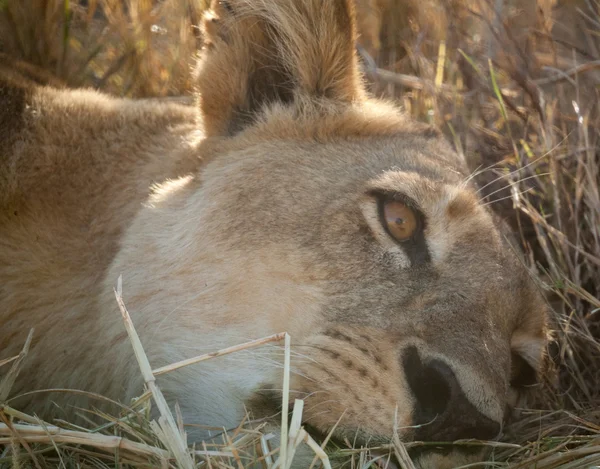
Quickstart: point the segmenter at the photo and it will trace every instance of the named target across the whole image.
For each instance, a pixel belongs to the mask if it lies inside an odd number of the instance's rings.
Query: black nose
[[[441,360],[436,359],[423,364],[416,347],[409,347],[403,354],[403,365],[407,380],[416,401],[414,412],[414,423],[417,427],[414,439],[422,441],[453,441],[461,439],[472,439],[488,440],[496,438],[499,434],[501,427],[499,423],[482,414],[468,399],[463,392],[457,378],[451,368]]]

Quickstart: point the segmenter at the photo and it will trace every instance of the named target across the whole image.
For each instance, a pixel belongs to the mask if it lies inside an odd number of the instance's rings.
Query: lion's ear
[[[539,338],[528,337],[523,335],[516,335],[511,342],[511,386],[519,388],[534,385],[539,381],[540,375],[544,367],[546,341]]]
[[[537,308],[528,311],[525,318],[514,332],[511,339],[511,386],[518,388],[526,387],[537,383],[546,368],[548,358],[546,351],[549,340],[549,335],[547,327],[547,313],[545,308]]]
[[[204,46],[197,70],[197,78],[200,106],[205,122],[205,130],[208,135],[228,135],[236,133],[254,121],[264,107],[274,103],[290,103],[307,98],[350,102],[364,97],[364,89],[355,50],[356,29],[352,0],[213,0],[211,8],[203,18]]]

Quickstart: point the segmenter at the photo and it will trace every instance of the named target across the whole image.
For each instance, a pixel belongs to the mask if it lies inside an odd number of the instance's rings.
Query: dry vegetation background
[[[372,92],[398,101],[414,117],[437,124],[468,158],[486,201],[494,206],[520,234],[528,262],[553,308],[554,343],[549,348],[552,365],[545,384],[533,390],[533,401],[507,429],[504,441],[511,443],[496,447],[488,467],[586,468],[600,465],[600,153],[599,149],[600,37],[600,0],[356,0],[361,35],[359,48]],[[8,65],[58,85],[94,87],[116,95],[141,98],[176,97],[185,102],[195,87],[190,69],[202,38],[196,26],[208,0],[0,0],[0,51],[46,70],[48,75],[32,72],[25,63]],[[50,467],[61,462],[66,467],[115,467],[117,460],[137,466],[158,457],[108,445],[108,455],[96,445],[82,447],[70,441],[49,444],[50,439],[26,440],[0,434],[0,466]],[[136,422],[106,415],[107,425],[94,431],[94,437],[108,433],[162,446],[145,419],[147,396],[135,404]],[[215,454],[207,467],[240,467],[236,459],[227,459],[236,442],[226,441],[219,447],[228,455]],[[259,445],[259,436],[241,431],[234,435],[240,452]],[[0,406],[0,417],[4,422],[31,419]],[[354,468],[366,461],[363,453],[346,454]]]

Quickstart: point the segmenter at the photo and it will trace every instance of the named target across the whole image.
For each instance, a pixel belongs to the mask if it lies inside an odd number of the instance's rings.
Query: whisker
[[[500,201],[512,198],[516,196],[519,196],[524,194],[533,190],[533,188],[529,188],[526,190],[521,192],[517,192],[505,197],[504,197],[490,201],[481,205],[484,207]]]
[[[329,399],[329,400],[319,402],[314,404],[310,406],[305,407],[305,411],[311,411],[319,407],[320,406],[328,404],[336,404],[340,405],[341,401],[333,399]],[[330,410],[326,411],[330,413]],[[316,414],[314,415],[318,415],[320,414]]]
[[[478,194],[486,188],[500,180],[508,178],[526,169],[547,156],[547,153],[535,159],[526,165],[509,172],[510,173],[503,174],[492,180],[478,189],[476,192]]]
[[[552,148],[539,157],[536,158],[526,165],[516,169],[489,182],[477,190],[477,193],[481,192],[481,191],[497,181],[505,177],[508,177],[525,169],[529,167],[539,161],[545,158],[557,149],[567,140],[568,136],[564,138]],[[490,169],[494,166],[501,163],[494,163],[487,168],[491,168]],[[482,174],[485,170],[479,173]]]
[[[495,194],[510,188],[510,187],[522,182],[532,179],[540,178],[541,177],[550,175],[552,173],[546,172],[548,173],[541,173],[543,174],[529,176],[515,181],[508,181],[507,185],[488,194],[480,200],[482,200],[482,201]]]
[[[499,162],[495,162],[488,166],[482,169],[481,170],[482,165],[481,165],[474,170],[469,176],[467,176],[461,184],[464,187],[472,180],[476,177],[493,168],[500,165],[500,163]]]

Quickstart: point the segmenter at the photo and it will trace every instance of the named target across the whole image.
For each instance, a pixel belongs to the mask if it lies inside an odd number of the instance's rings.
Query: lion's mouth
[[[333,433],[326,431],[311,423],[310,419],[302,422],[303,427],[319,446],[326,442],[326,452],[363,447],[369,453],[372,466],[381,469],[399,469],[403,466],[390,446],[390,439],[386,437],[338,427]],[[479,446],[454,445],[449,442],[444,444],[414,442],[415,435],[410,435],[411,443],[407,444],[408,455],[416,468],[421,469],[444,469],[481,461],[485,459],[486,451]],[[246,402],[246,407],[261,421],[274,421],[278,422],[281,410],[281,400],[280,395],[272,390],[275,386],[264,385],[254,394],[253,398]]]

